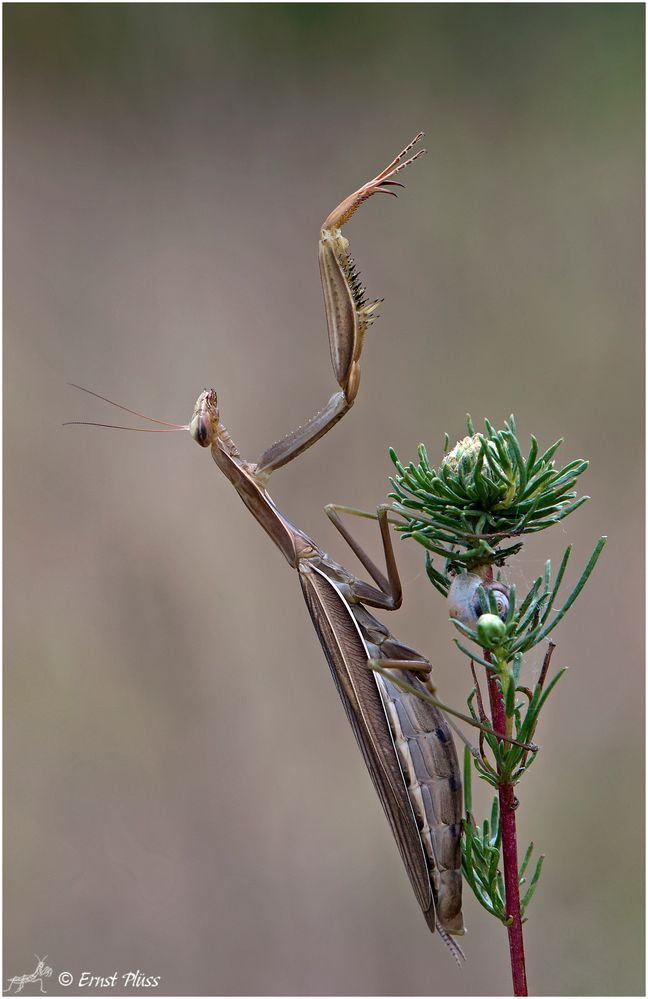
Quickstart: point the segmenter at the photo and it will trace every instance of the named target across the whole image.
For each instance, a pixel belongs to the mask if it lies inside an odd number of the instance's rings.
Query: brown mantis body
[[[327,512],[374,582],[362,581],[330,557],[279,511],[265,488],[273,471],[297,457],[333,427],[351,407],[359,390],[359,362],[365,334],[373,320],[378,301],[367,302],[341,228],[363,202],[376,193],[393,193],[394,176],[422,153],[405,158],[421,133],[379,175],[342,202],[325,220],[320,234],[319,257],[332,364],[340,389],[316,416],[266,450],[255,464],[244,460],[221,422],[214,390],[205,390],[199,397],[188,430],[199,445],[210,448],[215,462],[298,575],[306,603],[348,717],[388,819],[417,898],[432,932],[436,928],[458,959],[463,953],[449,935],[464,933],[461,905],[461,850],[462,787],[458,760],[448,725],[438,706],[404,691],[385,674],[372,671],[369,661],[376,660],[423,694],[433,689],[424,682],[431,669],[428,659],[397,640],[366,608],[393,610],[401,605],[402,595],[385,506],[377,514],[386,562],[386,576],[379,570],[346,529],[338,513],[345,508],[327,507]]]
[[[278,510],[266,489],[270,474],[312,445],[348,411],[355,399],[359,384],[359,362],[364,336],[379,302],[366,302],[341,228],[363,201],[375,193],[390,193],[394,175],[414,160],[404,158],[420,135],[383,171],[338,206],[327,218],[320,233],[319,256],[332,363],[340,389],[318,415],[265,451],[256,464],[243,460],[219,417],[216,393],[208,389],[199,396],[190,426],[191,435],[202,447],[210,447],[215,462],[239,493],[249,510],[297,571],[306,603],[350,722],[389,821],[418,900],[431,930],[438,929],[457,957],[462,952],[447,935],[464,933],[461,909],[461,837],[462,791],[458,759],[448,726],[439,708],[403,691],[368,666],[371,659],[400,672],[409,684],[426,693],[422,678],[431,671],[427,659],[398,641],[366,607],[394,610],[400,606],[402,596],[385,507],[377,512],[388,573],[384,576],[346,530],[335,506],[326,510],[371,577],[375,586],[359,579],[335,561]]]
[[[426,658],[393,637],[387,628],[370,613],[367,606],[391,610],[401,605],[401,590],[387,520],[387,507],[378,513],[388,572],[386,578],[345,530],[335,506],[326,510],[377,585],[362,581],[330,557],[276,508],[262,481],[256,478],[256,466],[243,461],[219,418],[215,393],[210,390],[200,396],[192,425],[198,442],[211,448],[213,459],[298,574],[305,600],[341,698],[391,826],[416,895],[432,931],[437,925],[443,935],[462,932],[460,853],[462,798],[459,764],[448,725],[438,708],[406,693],[370,669],[369,660],[383,661],[385,665],[403,671],[407,682],[426,693],[418,675],[431,671]]]

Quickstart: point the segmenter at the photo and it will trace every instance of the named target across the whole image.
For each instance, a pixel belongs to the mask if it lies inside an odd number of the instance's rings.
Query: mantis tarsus
[[[352,727],[388,819],[415,892],[430,930],[437,929],[457,959],[464,955],[451,936],[465,932],[461,907],[461,853],[462,786],[458,761],[450,730],[439,708],[403,691],[384,674],[372,671],[368,661],[375,660],[404,677],[409,685],[429,694],[424,680],[432,668],[423,655],[396,640],[366,607],[393,610],[401,605],[402,595],[385,506],[377,513],[386,563],[386,576],[380,571],[348,531],[339,514],[346,508],[327,506],[327,514],[353,550],[375,585],[361,580],[336,562],[279,511],[266,489],[270,474],[296,457],[323,436],[351,408],[358,391],[363,340],[379,302],[367,300],[341,229],[362,203],[376,193],[393,193],[396,175],[420,156],[424,149],[407,158],[422,132],[379,174],[339,204],[321,226],[319,258],[332,364],[340,389],[317,415],[263,452],[256,464],[243,459],[220,419],[216,393],[210,389],[200,394],[188,429],[198,445],[211,448],[213,459],[298,575],[309,612]]]

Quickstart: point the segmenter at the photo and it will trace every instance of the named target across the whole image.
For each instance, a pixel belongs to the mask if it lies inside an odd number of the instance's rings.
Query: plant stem
[[[516,821],[515,814],[518,802],[514,792],[514,786],[510,781],[499,785],[498,789],[502,840],[502,851],[507,913],[513,919],[508,928],[508,935],[514,996],[528,996],[519,890]],[[499,734],[506,735],[507,729],[503,698],[497,683],[497,676],[495,672],[488,670],[488,687],[493,729]],[[486,659],[490,660],[489,652],[485,652]]]

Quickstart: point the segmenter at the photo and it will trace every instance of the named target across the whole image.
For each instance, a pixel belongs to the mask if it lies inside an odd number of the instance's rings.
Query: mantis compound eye
[[[210,426],[206,420],[199,414],[195,414],[190,423],[190,433],[193,439],[202,447],[207,447],[211,445],[210,432]]]
[[[488,584],[478,573],[460,573],[453,579],[448,596],[448,607],[450,616],[457,619],[468,627],[475,629],[478,621],[482,614],[491,612],[488,602],[483,606],[480,591],[480,586],[484,590],[487,597],[491,592],[494,596],[497,614],[502,621],[506,620],[509,610],[508,589],[504,584],[496,582]]]

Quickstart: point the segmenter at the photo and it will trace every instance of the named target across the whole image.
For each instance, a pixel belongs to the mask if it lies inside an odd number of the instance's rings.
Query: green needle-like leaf
[[[607,538],[602,536],[598,541],[582,575],[561,609],[554,618],[539,634],[536,639],[535,644],[544,639],[565,615],[579,595],[592,572],[605,545]]]
[[[537,862],[531,882],[527,891],[521,899],[521,913],[524,914],[536,890],[544,862],[545,856],[541,854]]]
[[[480,587],[463,579],[460,588],[468,585],[465,612],[450,621],[460,633],[454,640],[461,654],[470,660],[476,685],[467,698],[469,714],[463,719],[481,728],[478,751],[464,753],[464,782],[466,809],[462,847],[462,873],[481,906],[508,926],[512,920],[506,909],[504,878],[500,866],[502,832],[496,794],[489,817],[479,826],[473,817],[472,764],[479,778],[497,790],[517,783],[538,757],[538,747],[533,741],[542,709],[565,671],[562,667],[549,679],[548,674],[553,643],[549,644],[539,679],[531,690],[521,682],[524,655],[552,632],[580,594],[602,551],[606,538],[600,538],[583,572],[561,607],[555,609],[571,555],[571,545],[566,548],[553,581],[550,560],[525,593],[517,593],[514,584],[508,588],[508,608],[502,610],[492,585],[495,567],[502,567],[523,548],[523,538],[561,522],[589,499],[576,493],[578,480],[588,467],[588,461],[576,458],[561,467],[554,462],[562,437],[540,454],[537,438],[532,435],[526,457],[522,452],[513,415],[499,431],[486,419],[484,433],[478,434],[469,415],[466,436],[450,450],[448,434],[443,439],[443,457],[437,469],[431,465],[425,445],[418,445],[417,460],[404,466],[392,448],[389,453],[396,473],[391,480],[394,523],[403,540],[412,538],[424,548],[426,575],[441,594],[448,597],[456,576],[474,573],[484,582]],[[517,742],[506,740],[492,728],[483,725],[485,711],[476,671],[485,669],[491,686],[502,695],[507,730]],[[521,902],[521,918],[535,892],[543,863],[540,856]],[[534,846],[529,844],[518,871],[519,884],[526,886]],[[476,621],[478,614],[501,615],[504,627],[493,621]],[[392,674],[389,679],[406,691],[409,685]],[[488,656],[480,643],[492,643]]]

